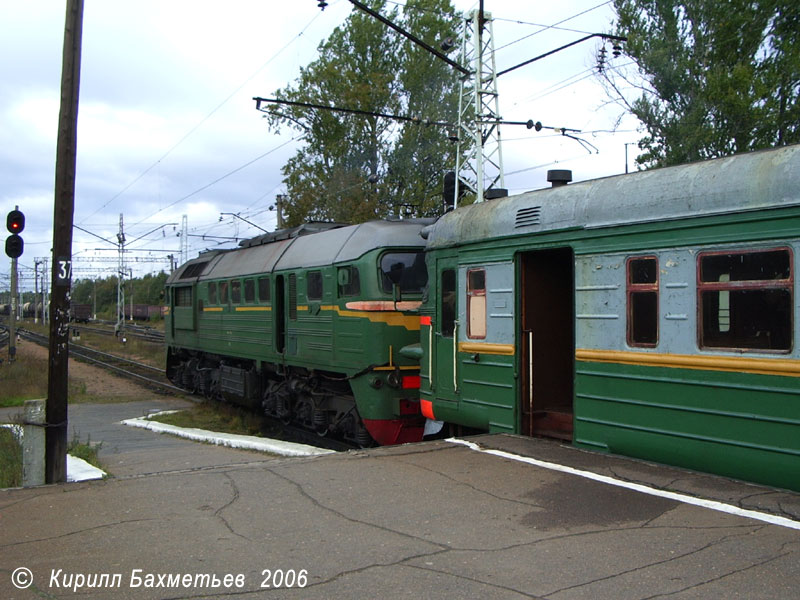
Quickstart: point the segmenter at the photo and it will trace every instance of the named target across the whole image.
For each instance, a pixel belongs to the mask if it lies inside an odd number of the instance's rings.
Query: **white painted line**
[[[195,428],[183,428],[142,418],[122,420],[121,424],[130,426],[143,428],[160,433],[166,433],[189,439],[233,448],[253,450],[294,457],[319,455],[333,453],[333,450],[318,448],[308,445],[250,436],[214,432]]]
[[[720,502],[659,489],[635,483],[628,482],[599,474],[562,465],[522,456],[499,450],[482,448],[479,444],[456,438],[447,438],[446,442],[465,446],[472,450],[552,470],[579,476],[588,479],[636,491],[641,493],[664,498],[721,512],[753,519],[791,529],[800,530],[800,521],[756,511],[744,509]]]

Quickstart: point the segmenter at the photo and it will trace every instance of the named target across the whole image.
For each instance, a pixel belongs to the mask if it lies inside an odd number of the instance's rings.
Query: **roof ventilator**
[[[572,170],[555,169],[547,171],[547,181],[551,183],[553,188],[565,186],[572,181]]]
[[[515,222],[515,228],[519,228],[534,225],[540,224],[541,210],[541,206],[534,206],[530,207],[522,208],[517,211]]]

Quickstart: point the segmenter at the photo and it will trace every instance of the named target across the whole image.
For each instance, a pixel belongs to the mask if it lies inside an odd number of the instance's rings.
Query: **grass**
[[[0,430],[0,488],[14,487],[18,487],[22,485],[22,449],[11,429],[2,427]]]
[[[48,375],[48,360],[18,352],[13,363],[5,361],[0,365],[0,408],[22,406],[26,400],[47,397]],[[95,400],[86,393],[86,384],[78,380],[70,379],[68,383],[68,402],[73,403],[92,401]]]
[[[85,443],[81,442],[79,434],[75,432],[72,439],[67,448],[67,453],[77,458],[81,458],[88,463],[100,469],[103,469],[99,460],[98,455],[103,443],[92,443],[88,435]]]
[[[0,488],[20,487],[23,483],[23,453],[21,445],[10,428],[0,427]],[[98,454],[102,445],[101,443],[92,444],[88,437],[85,443],[81,442],[79,436],[76,432],[67,448],[67,453],[75,457],[80,458],[98,468],[102,469]]]
[[[173,413],[153,416],[149,419],[156,421],[184,428],[197,428],[217,432],[247,435],[276,437],[279,427],[270,423],[260,415],[234,406],[211,402],[203,402],[189,409]]]
[[[7,362],[7,352],[1,352],[0,356],[4,359],[0,367],[0,408],[18,406],[22,406],[26,399],[45,398],[47,394],[48,361],[42,358],[38,358],[25,354],[19,346],[14,363]],[[84,332],[79,343],[104,352],[126,357],[159,367],[164,369],[165,355],[163,345],[132,338],[124,345],[114,336]],[[84,381],[70,377],[68,384],[68,400],[69,404],[103,402],[121,402],[141,399],[137,397],[107,396],[98,396],[87,393],[87,387]],[[45,335],[49,334],[48,328],[43,325],[30,322],[22,322],[17,326]]]

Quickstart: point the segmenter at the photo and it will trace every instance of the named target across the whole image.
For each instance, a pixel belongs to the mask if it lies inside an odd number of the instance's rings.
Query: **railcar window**
[[[658,272],[658,262],[656,257],[637,257],[628,259],[627,266],[627,341],[629,346],[638,347],[655,347],[658,342],[658,310],[659,303]]]
[[[231,299],[232,303],[237,304],[241,304],[241,283],[239,279],[231,280]]]
[[[270,302],[271,298],[271,294],[270,281],[268,277],[262,277],[258,279],[258,290],[259,300],[262,302]]]
[[[220,281],[219,284],[219,304],[227,304],[229,300],[229,293],[228,295],[229,283],[226,281]]]
[[[360,295],[360,281],[358,267],[350,265],[350,266],[342,267],[338,269],[338,291],[339,297],[350,297]]]
[[[175,307],[191,307],[193,303],[192,302],[192,288],[189,286],[175,288]]]
[[[485,269],[477,269],[467,271],[467,305],[468,337],[475,339],[484,339],[486,336],[486,298]]]
[[[246,303],[255,303],[255,281],[252,279],[247,279],[244,283],[244,294]]]
[[[381,284],[384,292],[391,293],[395,284],[399,286],[401,292],[408,293],[421,292],[427,283],[427,270],[423,252],[391,252],[383,255],[380,260]]]
[[[441,272],[440,300],[441,328],[442,337],[453,337],[455,324],[456,312],[456,274],[454,269],[448,269]]]
[[[208,285],[208,302],[211,304],[217,304],[217,282],[210,282]]]
[[[698,335],[701,347],[789,352],[793,345],[793,258],[790,249],[777,249],[706,253],[698,255],[698,300],[699,304]]]
[[[321,300],[323,295],[323,282],[322,273],[319,271],[312,271],[307,273],[306,277],[307,287],[307,298],[309,301],[314,300]]]

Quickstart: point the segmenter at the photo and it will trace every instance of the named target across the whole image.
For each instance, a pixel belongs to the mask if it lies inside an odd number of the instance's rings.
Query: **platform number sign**
[[[56,272],[55,285],[60,286],[65,286],[69,287],[71,283],[72,271],[72,262],[70,258],[60,258],[56,260],[55,266]]]

